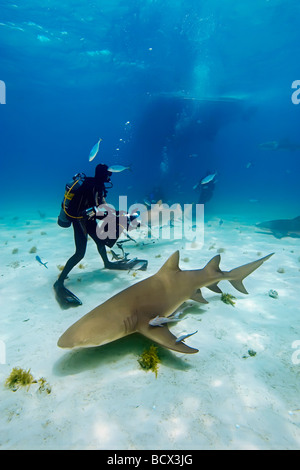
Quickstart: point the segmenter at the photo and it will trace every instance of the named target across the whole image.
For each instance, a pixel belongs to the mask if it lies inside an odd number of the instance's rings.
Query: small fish
[[[202,186],[203,184],[207,184],[212,181],[213,181],[213,180],[215,177],[217,173],[213,173],[215,174],[211,174],[202,179],[201,182]]]
[[[133,270],[134,271],[140,270],[143,266],[144,268],[145,262],[143,261],[139,261],[139,262],[135,264],[132,268],[129,269],[129,271]]]
[[[173,313],[169,316],[167,317],[170,321],[175,320],[173,321],[178,321],[180,320],[179,317],[183,312],[183,309],[182,311],[178,311]]]
[[[118,243],[124,243],[126,241],[134,241],[132,242],[136,243],[138,242],[134,239],[127,233],[126,235],[128,240],[125,240]]]
[[[108,168],[108,171],[115,173],[117,173],[121,172],[125,170],[131,170],[131,167],[129,166],[126,167],[121,165],[113,165]]]
[[[168,318],[174,318],[178,319],[180,315],[182,315],[186,309],[190,308],[193,305],[191,304],[184,304],[184,306],[181,306],[170,315],[169,316]]]
[[[116,260],[120,260],[123,259],[123,256],[116,253],[111,249],[110,251],[112,255],[112,259]]]
[[[197,329],[195,332],[190,334],[182,335],[181,336],[177,338],[175,342],[177,343],[183,341],[187,338],[197,333],[198,331]]]
[[[158,314],[156,317],[149,321],[149,325],[152,326],[157,326],[162,327],[164,324],[175,321],[176,321],[180,320],[176,317],[175,316],[171,318],[169,317],[160,317]]]
[[[90,152],[89,156],[89,160],[90,162],[93,161],[97,154],[99,150],[100,143],[102,140],[102,138],[101,137],[98,141],[93,147]]]
[[[38,255],[37,254],[36,259],[41,265],[46,266],[44,267],[48,269],[48,265],[47,267],[48,262],[43,263]]]
[[[131,241],[131,240],[129,237],[128,239],[117,241],[117,243],[116,243],[119,248],[121,248],[122,244],[126,243],[127,242]],[[134,241],[136,240],[131,239]]]

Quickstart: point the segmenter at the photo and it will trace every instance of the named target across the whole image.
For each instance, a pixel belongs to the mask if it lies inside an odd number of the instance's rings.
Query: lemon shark
[[[143,226],[147,226],[151,228],[160,226],[182,219],[183,213],[182,209],[180,204],[174,204],[170,207],[162,202],[160,199],[156,204],[152,204],[150,208],[142,212],[139,216],[139,221]]]
[[[165,263],[157,273],[144,280],[138,282],[115,295],[85,315],[66,330],[58,340],[58,346],[62,348],[83,348],[99,346],[109,343],[128,335],[137,332],[164,347],[182,353],[197,353],[198,349],[190,347],[171,333],[166,323],[154,327],[148,323],[157,317],[168,317],[187,300],[191,299],[203,303],[209,303],[203,298],[200,288],[206,287],[215,292],[222,293],[221,289],[217,285],[220,281],[227,280],[239,291],[244,294],[248,293],[243,284],[243,279],[254,271],[274,253],[229,271],[221,271],[219,267],[220,255],[213,257],[203,269],[182,271],[179,267],[179,251],[176,251]]]
[[[265,149],[276,151],[278,150],[299,151],[300,149],[300,144],[296,143],[291,143],[288,139],[284,139],[280,141],[272,141],[264,142],[260,144],[259,145],[260,148]]]
[[[284,219],[272,220],[256,224],[256,227],[263,231],[262,233],[267,233],[271,234],[276,238],[290,237],[295,238],[300,238],[300,215],[292,219]]]

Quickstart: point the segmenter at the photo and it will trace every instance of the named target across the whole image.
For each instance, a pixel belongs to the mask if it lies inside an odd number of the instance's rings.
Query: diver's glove
[[[134,212],[136,213],[128,214],[126,215],[128,220],[127,228],[128,230],[128,228],[132,221],[133,221],[138,218],[140,214],[139,212]],[[140,227],[140,222],[137,221],[135,224],[135,227],[132,228],[135,228]]]
[[[89,220],[96,219],[102,220],[103,219],[109,214],[107,213],[109,212],[105,211],[100,212],[96,206],[93,206],[83,211],[82,216],[87,219]]]
[[[99,207],[93,206],[83,211],[82,216],[83,214],[83,217],[89,220],[95,219],[99,220],[103,220],[105,218],[109,215],[109,211],[102,209],[104,208],[99,209]],[[140,215],[139,212],[134,213],[130,214],[124,212],[114,211],[110,211],[110,215],[112,215],[118,218],[126,217],[127,221],[127,230],[132,221],[134,221]],[[140,226],[140,223],[137,223],[135,228]]]

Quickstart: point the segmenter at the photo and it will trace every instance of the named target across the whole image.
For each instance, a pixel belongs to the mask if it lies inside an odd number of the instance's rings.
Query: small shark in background
[[[262,230],[262,233],[268,233],[279,239],[285,237],[300,238],[300,216],[293,219],[281,219],[268,221],[256,224],[256,227]]]
[[[295,143],[291,143],[288,139],[285,139],[281,141],[270,141],[259,144],[259,147],[263,149],[267,149],[275,151],[278,150],[284,150],[295,151],[300,150],[300,144]]]
[[[209,303],[203,298],[200,288],[206,287],[214,292],[221,293],[221,289],[217,285],[221,280],[228,280],[236,290],[243,293],[248,294],[243,284],[243,280],[270,258],[272,254],[229,271],[221,271],[219,266],[220,260],[220,255],[216,255],[203,269],[182,271],[179,267],[179,251],[176,251],[165,263],[157,273],[133,285],[118,293],[88,313],[68,328],[58,340],[58,346],[62,348],[85,348],[99,346],[112,342],[123,337],[137,332],[166,348],[182,353],[197,353],[198,349],[190,347],[184,343],[184,339],[194,334],[182,335],[177,337],[171,333],[167,325],[163,320],[169,318],[186,300],[190,299],[202,303]]]
[[[138,219],[142,226],[157,227],[182,219],[183,212],[180,204],[175,204],[170,207],[162,202],[160,199],[156,204],[152,204],[147,210],[141,213]]]

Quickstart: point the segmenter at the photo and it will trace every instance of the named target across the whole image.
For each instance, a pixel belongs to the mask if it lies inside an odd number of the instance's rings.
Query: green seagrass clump
[[[32,383],[36,383],[29,369],[27,371],[21,368],[15,367],[14,367],[8,378],[6,380],[5,385],[13,391],[17,390],[21,387],[25,387],[29,388]]]
[[[26,370],[18,367],[14,367],[11,372],[8,378],[6,379],[5,386],[15,392],[21,387],[27,387],[27,391],[32,384],[39,384],[38,390],[40,393],[45,392],[49,395],[51,392],[51,388],[45,378],[41,378],[36,381],[30,371],[30,369]]]
[[[52,393],[51,392],[51,387],[44,377],[42,377],[37,381],[39,385],[38,391],[41,392],[39,393],[46,392],[48,394]]]
[[[233,306],[235,305],[235,302],[232,300],[237,298],[230,294],[228,294],[222,293],[221,298],[221,299],[224,303],[229,304]]]
[[[248,355],[241,356],[245,359],[246,359],[250,357],[255,357],[257,353],[255,353],[257,352],[251,349],[248,350]]]
[[[144,351],[141,355],[138,361],[141,367],[146,370],[152,370],[152,372],[154,372],[156,377],[157,377],[158,369],[158,364],[161,362],[157,354],[157,349],[158,348],[153,345],[151,345],[149,349]]]

